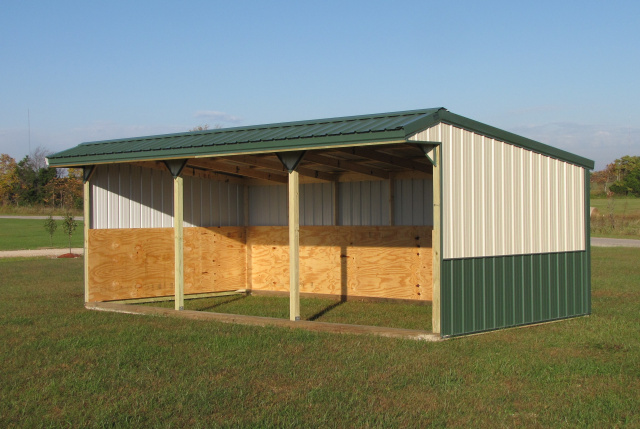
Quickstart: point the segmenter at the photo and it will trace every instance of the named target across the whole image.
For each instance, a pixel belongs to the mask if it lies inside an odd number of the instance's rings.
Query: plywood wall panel
[[[364,227],[334,226],[330,227],[300,227],[300,260],[301,292],[404,299],[432,300],[431,268],[431,227],[368,226]],[[258,290],[287,291],[289,286],[289,263],[286,227],[249,227],[247,231],[247,244],[251,249],[251,288]]]
[[[173,228],[147,228],[145,229],[106,229],[89,231],[89,301],[101,301],[168,296],[174,295],[174,271]],[[224,227],[220,228],[184,228],[184,256],[185,294],[222,291],[242,289],[246,287],[246,252],[244,227]]]
[[[173,257],[173,228],[154,228],[133,230],[117,229],[109,229],[89,230],[89,301],[100,301],[164,296],[173,294],[174,284]]]
[[[184,248],[185,294],[245,289],[246,284],[246,252],[244,227],[212,227],[208,228],[184,228]]]

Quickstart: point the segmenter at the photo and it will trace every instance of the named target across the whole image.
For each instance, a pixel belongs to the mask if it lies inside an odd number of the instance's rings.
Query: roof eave
[[[407,132],[403,129],[365,134],[345,135],[270,141],[252,142],[211,146],[193,147],[181,149],[166,149],[110,154],[70,156],[55,156],[47,158],[50,166],[60,168],[109,163],[132,162],[156,160],[181,159],[214,156],[227,156],[237,154],[252,154],[271,153],[279,151],[306,150],[323,149],[333,147],[343,147],[347,146],[398,143],[406,141]]]
[[[592,170],[594,167],[594,161],[572,153],[539,142],[477,121],[444,110],[438,112],[442,122],[468,129],[493,138],[509,143],[564,161]]]

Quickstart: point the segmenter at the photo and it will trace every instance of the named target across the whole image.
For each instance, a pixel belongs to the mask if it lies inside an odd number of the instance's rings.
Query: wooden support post
[[[244,217],[245,235],[246,257],[246,266],[245,289],[249,291],[252,289],[252,246],[250,240],[249,234],[250,218],[250,201],[249,194],[250,188],[247,184],[243,185],[244,199]]]
[[[432,328],[434,333],[439,334],[441,330],[441,315],[440,292],[440,275],[441,253],[442,249],[441,240],[441,170],[442,166],[441,157],[441,145],[434,148],[435,162],[433,166],[433,217],[432,250],[433,259],[432,274]]]
[[[395,223],[395,179],[391,178],[390,180],[389,178],[389,225],[394,227]]]
[[[83,183],[84,200],[83,203],[83,210],[84,238],[83,242],[84,252],[84,301],[89,303],[89,248],[88,244],[89,238],[89,233],[91,218],[90,219],[91,213],[90,206],[91,202],[90,193],[91,190],[89,177]]]
[[[335,181],[331,183],[332,189],[333,200],[332,223],[333,226],[337,226],[339,223],[339,182]]]
[[[184,268],[183,245],[183,213],[184,201],[183,178],[179,176],[174,176],[174,256],[174,272],[175,276],[174,280],[175,290],[175,310],[184,310]]]
[[[290,278],[290,320],[295,321],[300,320],[300,296],[299,249],[299,176],[297,171],[291,171],[289,174],[288,186],[289,238]]]

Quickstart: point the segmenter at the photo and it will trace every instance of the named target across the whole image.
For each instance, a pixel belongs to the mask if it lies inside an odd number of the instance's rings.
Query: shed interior
[[[432,301],[433,166],[419,145],[412,142],[307,150],[295,170],[299,175],[299,272],[300,292],[347,297],[391,298],[424,301]],[[184,296],[239,290],[289,292],[290,278],[288,214],[290,197],[287,186],[290,173],[276,153],[188,158],[179,176],[184,178],[184,232],[183,241]],[[174,296],[174,182],[167,164],[161,160],[97,165],[90,178],[92,207],[88,235],[88,301],[106,301]]]

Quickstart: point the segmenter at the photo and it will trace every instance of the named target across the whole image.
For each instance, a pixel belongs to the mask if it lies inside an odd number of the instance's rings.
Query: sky
[[[4,0],[0,16],[0,151],[19,160],[40,145],[53,153],[83,142],[185,131],[199,125],[237,126],[437,107],[549,144],[594,160],[598,171],[622,155],[640,155],[640,2],[634,1],[330,1],[63,1]]]

